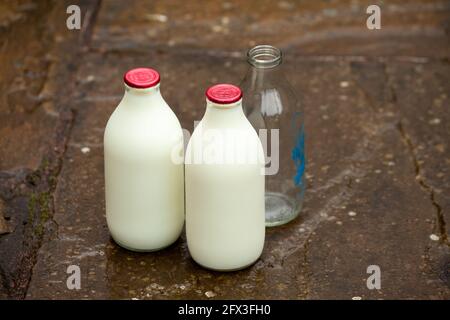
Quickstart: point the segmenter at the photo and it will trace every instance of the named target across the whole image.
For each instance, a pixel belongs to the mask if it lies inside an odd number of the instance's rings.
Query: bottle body
[[[183,135],[181,127],[175,115],[160,95],[158,86],[147,89],[128,88],[124,97],[110,118],[106,127],[104,138],[106,213],[107,223],[113,239],[120,245],[128,249],[138,251],[154,251],[168,246],[178,239],[184,223],[184,194]]]
[[[271,46],[264,45],[255,47],[248,52],[248,61],[250,65],[247,73],[241,84],[246,98],[243,103],[244,112],[262,140],[266,157],[266,191],[265,198],[266,226],[276,226],[284,224],[296,218],[301,210],[306,186],[304,174],[306,166],[304,120],[303,108],[300,102],[279,66],[281,62],[281,51]]]
[[[225,106],[208,102],[206,113],[195,129],[186,150],[186,233],[189,251],[195,261],[206,268],[223,271],[230,271],[244,268],[255,262],[259,257],[263,249],[265,234],[264,211],[264,177],[263,150],[259,139],[255,131],[243,114],[241,102]]]

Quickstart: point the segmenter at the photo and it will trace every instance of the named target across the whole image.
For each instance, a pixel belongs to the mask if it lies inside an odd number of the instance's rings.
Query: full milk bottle
[[[265,235],[264,181],[264,156],[261,143],[256,132],[245,116],[242,109],[242,92],[238,87],[227,84],[220,84],[209,88],[206,92],[207,100],[206,112],[194,131],[187,148],[185,161],[186,211],[186,234],[189,251],[193,259],[199,264],[210,269],[228,271],[244,268],[255,262],[262,253]]]
[[[125,95],[111,116],[107,124],[104,136],[106,211],[107,223],[112,237],[122,247],[137,251],[154,251],[168,246],[179,238],[184,222],[184,196],[183,133],[178,119],[164,100],[160,93],[160,76],[156,70],[145,68],[129,70],[124,76]]]

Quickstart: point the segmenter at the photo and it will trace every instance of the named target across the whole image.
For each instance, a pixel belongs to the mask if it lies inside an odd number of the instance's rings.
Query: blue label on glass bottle
[[[296,171],[293,179],[296,186],[303,187],[303,177],[305,170],[305,165],[306,165],[304,148],[305,140],[305,136],[303,124],[297,132],[295,138],[295,144],[292,150],[291,155],[292,159],[294,162],[296,169]]]

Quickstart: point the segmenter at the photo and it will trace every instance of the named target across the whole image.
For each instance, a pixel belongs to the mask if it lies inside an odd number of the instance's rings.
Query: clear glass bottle
[[[247,52],[247,60],[250,66],[247,73],[240,86],[244,92],[243,107],[246,115],[258,133],[262,142],[266,157],[266,185],[265,198],[266,226],[275,226],[284,224],[296,218],[301,210],[305,189],[305,180],[304,176],[306,161],[304,145],[305,141],[304,124],[304,115],[302,106],[293,89],[284,76],[280,66],[282,59],[282,51],[270,45],[258,45]]]

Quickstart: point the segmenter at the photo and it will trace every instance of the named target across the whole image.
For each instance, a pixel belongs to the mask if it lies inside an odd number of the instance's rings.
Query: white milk
[[[264,192],[264,156],[262,146],[256,133],[242,111],[242,100],[239,95],[239,100],[232,103],[216,103],[207,99],[207,108],[203,118],[196,128],[189,142],[186,153],[185,177],[186,193],[186,234],[189,251],[193,259],[199,264],[210,269],[226,271],[235,270],[247,267],[258,259],[263,250],[265,233]]]
[[[183,133],[178,119],[161,96],[159,88],[159,75],[158,82],[147,88],[136,88],[126,85],[125,95],[107,122],[104,138],[106,207],[106,218],[111,235],[118,244],[128,249],[138,251],[152,251],[166,247],[176,241],[182,230],[184,218]],[[136,74],[137,84],[146,77],[145,68],[142,74]]]

